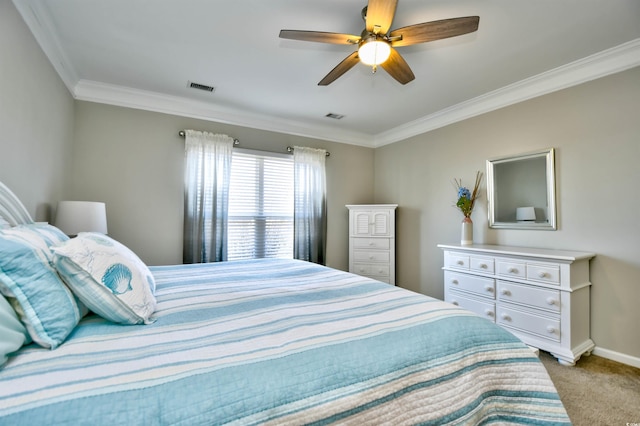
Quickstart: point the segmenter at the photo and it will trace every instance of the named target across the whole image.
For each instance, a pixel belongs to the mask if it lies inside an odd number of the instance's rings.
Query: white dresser
[[[396,204],[383,204],[381,205],[347,205],[349,212],[349,272],[373,278],[380,281],[395,285],[395,216]]]
[[[596,255],[591,253],[489,245],[438,245],[444,252],[444,283],[445,301],[458,305],[504,327],[530,346],[549,352],[556,357],[561,364],[572,365],[584,354],[589,355],[595,344],[590,338],[590,294],[589,261]]]

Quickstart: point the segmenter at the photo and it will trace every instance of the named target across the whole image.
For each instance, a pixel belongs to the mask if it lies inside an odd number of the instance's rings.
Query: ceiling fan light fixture
[[[385,41],[379,40],[381,39],[372,38],[361,43],[358,52],[358,56],[361,62],[367,65],[376,66],[386,61],[390,55],[391,49],[390,45]]]

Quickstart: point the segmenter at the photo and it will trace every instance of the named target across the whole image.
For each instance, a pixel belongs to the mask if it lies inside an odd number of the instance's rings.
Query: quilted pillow
[[[69,239],[63,233],[58,234],[50,225],[22,225],[0,231],[0,292],[10,299],[15,299],[15,308],[34,342],[44,347],[54,349],[62,343],[80,320],[82,312],[74,296],[61,280],[51,263],[53,258],[48,245],[58,240]]]
[[[30,340],[28,332],[7,300],[2,296],[0,296],[0,367],[8,360],[7,355],[16,351],[25,344],[30,342]]]
[[[128,324],[137,324],[154,322],[151,316],[156,309],[155,290],[155,281],[147,266],[130,250],[120,243],[103,234],[86,232],[81,233],[75,238],[67,241],[61,245],[53,248],[55,266],[63,280],[89,309],[104,318],[117,323]]]

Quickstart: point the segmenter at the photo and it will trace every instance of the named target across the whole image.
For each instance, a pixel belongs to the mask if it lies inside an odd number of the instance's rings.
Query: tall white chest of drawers
[[[458,305],[502,326],[530,346],[550,352],[561,364],[572,365],[584,354],[590,354],[595,345],[590,338],[590,294],[589,261],[596,255],[591,253],[490,245],[438,245],[444,252],[444,285],[445,301]]]
[[[349,272],[373,278],[390,284],[395,285],[395,216],[396,204],[377,204],[375,205],[347,205],[349,212]]]

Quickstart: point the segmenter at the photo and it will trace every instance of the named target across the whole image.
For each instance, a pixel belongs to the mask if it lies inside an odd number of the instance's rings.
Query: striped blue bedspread
[[[126,326],[113,324],[96,316],[86,317],[63,345],[52,351],[27,345],[0,370],[0,425],[89,425],[340,424],[422,424],[427,425],[500,423],[540,424],[569,424],[569,419],[542,364],[530,350],[509,333],[479,317],[447,303],[369,279],[301,261],[271,259],[210,264],[151,267],[157,282],[157,321],[148,325]]]

